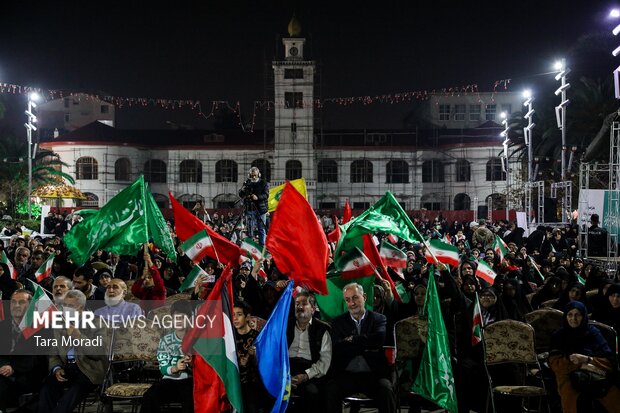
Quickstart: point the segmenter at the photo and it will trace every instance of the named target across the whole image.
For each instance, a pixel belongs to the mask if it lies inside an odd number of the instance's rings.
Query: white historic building
[[[69,167],[67,171],[75,177],[79,189],[88,194],[90,200],[80,202],[85,206],[101,206],[138,176],[144,174],[160,206],[167,206],[167,193],[171,192],[179,199],[189,204],[202,198],[209,209],[231,207],[238,198],[237,193],[251,166],[258,166],[272,187],[287,179],[306,178],[309,202],[317,209],[342,208],[347,198],[354,208],[366,208],[390,190],[407,210],[419,209],[470,210],[480,206],[482,215],[489,199],[494,198],[493,209],[501,209],[506,191],[506,182],[500,157],[503,142],[499,113],[521,111],[521,97],[514,93],[434,94],[428,100],[431,128],[407,130],[316,130],[315,125],[315,62],[306,57],[298,23],[294,18],[289,25],[289,37],[283,39],[284,52],[281,60],[272,61],[274,86],[274,122],[264,131],[245,132],[181,130],[121,130],[97,121],[54,138],[42,139],[41,146],[55,151]],[[113,106],[108,110],[113,124]],[[519,166],[515,164],[511,166],[516,173]]]

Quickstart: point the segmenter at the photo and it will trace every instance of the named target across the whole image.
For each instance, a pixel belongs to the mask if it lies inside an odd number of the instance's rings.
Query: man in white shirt
[[[295,410],[309,412],[324,412],[324,407],[320,396],[325,377],[330,367],[332,356],[332,343],[330,333],[330,325],[313,317],[317,307],[315,298],[310,292],[300,292],[295,298],[295,322],[288,325],[287,336],[288,340],[291,377],[291,383],[295,394],[301,397],[303,401],[295,406]]]

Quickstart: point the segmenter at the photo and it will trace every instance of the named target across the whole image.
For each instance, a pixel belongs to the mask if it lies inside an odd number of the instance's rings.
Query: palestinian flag
[[[473,318],[472,335],[472,346],[476,345],[482,341],[482,332],[483,324],[480,305],[477,292],[475,298]]]
[[[341,261],[343,264],[342,270],[340,275],[344,279],[355,279],[371,275],[374,273],[374,267],[369,259],[357,246],[354,250],[342,257]]]
[[[500,259],[499,261],[502,262],[504,261],[504,257],[508,254],[508,249],[506,244],[502,238],[497,235],[495,235],[494,251],[496,255],[498,255]]]
[[[232,322],[232,271],[229,265],[224,271],[207,298],[198,311],[196,320],[207,320],[205,329],[201,323],[197,323],[184,337],[182,345],[183,354],[194,354],[193,372],[194,376],[194,412],[205,413],[221,412],[230,409],[229,403],[236,411],[243,412],[243,406],[239,371],[235,346],[234,329]]]
[[[488,283],[492,285],[497,274],[495,272],[485,261],[481,260],[477,262],[477,267],[475,275]]]
[[[11,279],[16,280],[18,276],[17,270],[15,268],[11,262],[6,255],[6,253],[2,249],[0,256],[0,263],[6,264],[9,269],[9,273],[11,274]]]
[[[29,306],[25,314],[20,323],[19,327],[24,337],[27,339],[34,335],[38,331],[44,327],[43,325],[35,326],[34,323],[35,312],[40,313],[51,312],[57,309],[45,292],[42,287],[29,280],[34,285],[34,293]]]
[[[217,257],[217,252],[216,252],[211,238],[205,229],[195,234],[184,242],[181,246],[182,251],[187,255],[190,260],[196,264],[202,261],[203,258],[207,256],[213,256]]]
[[[263,252],[262,254],[263,247],[259,244],[255,242],[252,238],[248,237],[241,242],[240,248],[243,255],[248,255],[248,254],[252,257],[254,261],[256,261],[263,257]]]
[[[380,255],[382,260],[385,265],[395,268],[406,268],[407,262],[407,255],[403,251],[399,249],[395,246],[390,243],[383,240],[380,247]]]
[[[201,275],[207,276],[207,282],[214,282],[215,278],[213,275],[209,276],[198,264],[194,266],[181,285],[177,291],[182,292],[188,289],[195,287],[196,284]]]
[[[51,254],[46,260],[34,274],[38,283],[39,283],[50,276],[51,274],[53,263],[55,256],[55,254]]]
[[[427,244],[427,248],[425,252],[426,259],[428,263],[435,264],[431,253],[432,252],[439,262],[455,267],[459,265],[460,261],[459,255],[458,248],[452,245],[447,244],[436,239],[431,239]]]

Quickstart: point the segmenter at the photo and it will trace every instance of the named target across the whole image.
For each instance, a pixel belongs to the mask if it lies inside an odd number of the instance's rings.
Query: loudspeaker
[[[559,221],[557,213],[557,198],[552,198],[544,197],[544,223],[554,222],[558,222]]]

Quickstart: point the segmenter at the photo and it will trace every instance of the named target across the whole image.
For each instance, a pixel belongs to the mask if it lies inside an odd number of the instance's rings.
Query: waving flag
[[[345,201],[345,204],[343,214],[343,219],[342,224],[346,224],[347,223],[351,220],[352,216],[352,211],[349,202],[348,197]]]
[[[197,319],[212,320],[207,328],[201,328],[199,323],[184,335],[182,346],[183,354],[195,354],[193,370],[194,380],[194,412],[203,413],[216,413],[230,410],[228,403],[239,412],[243,412],[243,406],[240,380],[232,321],[232,289],[231,285],[232,273],[231,267],[227,266],[207,298],[198,310]]]
[[[407,264],[407,257],[406,253],[399,249],[395,246],[383,239],[380,246],[380,255],[385,265],[395,268],[406,268]]]
[[[495,272],[484,260],[477,261],[477,266],[475,275],[488,283],[492,285],[497,274]]]
[[[142,175],[136,181],[112,198],[96,213],[90,215],[77,225],[73,226],[69,232],[64,236],[64,242],[71,253],[70,258],[78,265],[84,264],[90,256],[100,249],[123,255],[134,255],[140,250],[141,246],[151,239],[172,259],[176,260],[176,254],[170,232],[164,219],[152,196],[151,192],[147,189]]]
[[[50,276],[51,274],[53,263],[55,256],[53,252],[34,274],[35,277],[38,283],[39,283]]]
[[[374,267],[368,258],[359,248],[356,248],[342,259],[343,263],[343,267],[341,273],[341,277],[347,280],[351,280],[375,274],[374,273]]]
[[[271,212],[275,211],[279,203],[284,190],[286,184],[283,184],[269,189],[268,205],[268,211]],[[307,194],[306,183],[304,177],[299,179],[291,180],[287,182],[291,185],[307,200]]]
[[[290,396],[291,386],[290,367],[288,351],[287,330],[289,311],[291,306],[293,282],[289,282],[267,322],[255,341],[258,369],[266,389],[275,399],[275,403],[271,411],[273,413],[281,413],[286,410]]]
[[[250,255],[256,261],[264,257],[262,252],[263,247],[259,244],[254,241],[251,237],[246,237],[242,242],[240,246],[241,251],[243,255]]]
[[[459,265],[460,261],[459,253],[457,247],[447,244],[436,239],[431,239],[427,244],[427,250],[425,251],[425,255],[427,262],[431,264],[435,262],[430,252],[431,250],[439,262],[455,267]]]
[[[4,250],[2,250],[0,255],[0,263],[7,265],[11,278],[11,279],[16,280],[18,276],[18,272],[17,271],[11,262],[8,258]]]
[[[181,245],[181,249],[190,260],[196,264],[200,263],[205,256],[217,257],[217,253],[213,245],[211,238],[205,230],[202,230],[187,240]]]
[[[508,249],[506,244],[502,238],[495,234],[494,251],[499,257],[499,261],[500,263],[504,261],[504,257],[508,254]]]
[[[483,322],[479,300],[477,292],[476,292],[475,296],[474,311],[473,315],[472,336],[472,346],[476,345],[482,341],[482,334]]]
[[[196,284],[201,275],[207,277],[206,282],[214,282],[215,280],[214,275],[209,276],[197,263],[191,270],[177,291],[182,292],[188,289],[195,287]]]
[[[287,181],[266,238],[266,244],[274,259],[279,270],[294,280],[297,285],[304,285],[309,289],[323,294],[327,294],[326,277],[326,271],[329,253],[325,234],[312,208],[306,199]]]
[[[34,335],[38,331],[44,327],[43,325],[35,326],[34,323],[35,313],[41,314],[46,312],[50,312],[56,309],[56,308],[41,286],[29,280],[33,284],[34,292],[31,302],[26,312],[19,325],[19,327],[24,337],[27,339]]]
[[[413,391],[452,413],[456,413],[458,409],[454,379],[451,366],[451,360],[448,336],[442,314],[432,267],[429,276],[425,302],[422,313],[428,320],[428,328],[426,344],[417,376],[412,388]]]

